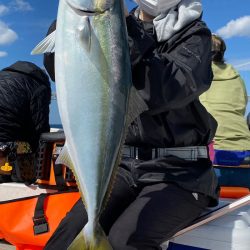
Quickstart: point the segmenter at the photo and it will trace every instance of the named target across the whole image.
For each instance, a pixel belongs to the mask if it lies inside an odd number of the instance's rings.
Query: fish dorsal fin
[[[148,107],[144,100],[142,98],[137,91],[133,85],[131,88],[129,102],[128,115],[127,120],[128,124],[130,124],[143,112],[148,110]]]
[[[67,145],[67,144],[66,142],[58,157],[56,160],[55,164],[60,164],[65,165],[71,169],[73,169],[73,164],[70,156],[68,152]]]
[[[43,39],[34,49],[33,49],[31,53],[32,55],[39,54],[47,53],[51,53],[55,52],[55,44],[56,30]]]

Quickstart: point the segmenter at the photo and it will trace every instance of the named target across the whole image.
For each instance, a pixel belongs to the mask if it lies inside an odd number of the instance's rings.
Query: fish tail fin
[[[112,248],[104,232],[99,224],[96,225],[95,231],[93,231],[93,226],[89,224],[91,223],[87,223],[83,230],[82,230],[71,244],[68,249],[69,250],[112,250]]]

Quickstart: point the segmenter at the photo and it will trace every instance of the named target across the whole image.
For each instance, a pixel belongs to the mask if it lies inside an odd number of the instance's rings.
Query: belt
[[[206,146],[192,146],[186,147],[164,148],[147,148],[130,146],[124,145],[123,148],[123,157],[128,157],[137,159],[142,160],[150,160],[166,156],[174,156],[185,160],[192,161],[196,161],[201,158],[205,159],[209,159],[208,147]]]

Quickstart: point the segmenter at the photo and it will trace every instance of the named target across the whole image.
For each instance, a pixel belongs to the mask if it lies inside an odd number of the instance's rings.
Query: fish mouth
[[[84,9],[77,6],[75,6],[71,3],[67,2],[68,6],[77,14],[81,16],[93,16],[102,14],[107,10],[99,11],[101,10],[91,9]]]

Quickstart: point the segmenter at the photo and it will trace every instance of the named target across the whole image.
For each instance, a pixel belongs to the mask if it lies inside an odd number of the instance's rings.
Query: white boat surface
[[[190,227],[191,230],[183,229],[184,233],[181,232],[177,233],[177,236],[171,239],[168,247],[162,248],[169,250],[250,250],[250,197],[249,195],[245,197],[245,202],[238,206],[230,210],[223,208],[223,204],[232,204],[240,200],[224,199],[220,199],[220,204],[221,208],[213,213],[205,217],[198,226],[194,228]],[[212,219],[209,222],[209,216]],[[216,210],[217,208],[211,209]]]

